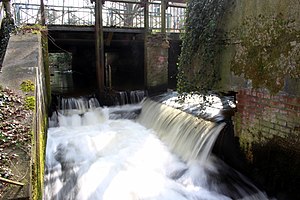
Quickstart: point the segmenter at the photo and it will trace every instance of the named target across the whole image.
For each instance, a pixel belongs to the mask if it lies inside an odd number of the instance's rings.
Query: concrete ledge
[[[47,101],[48,103],[47,94],[47,88],[45,78],[46,76],[43,57],[43,34],[38,34],[27,33],[23,34],[13,35],[10,38],[3,64],[2,72],[0,74],[0,85],[7,87],[16,93],[22,96],[30,95],[35,97],[35,109],[33,113],[32,134],[32,147],[31,149],[32,153],[30,162],[27,166],[30,167],[30,171],[28,179],[30,184],[23,187],[24,195],[19,198],[42,199],[43,192],[45,149],[47,126]],[[35,85],[35,91],[30,94],[22,92],[20,85],[24,80],[31,80]]]
[[[25,80],[30,80],[35,83],[36,68],[38,67],[38,46],[39,44],[38,35],[34,34],[20,34],[18,35],[12,35],[10,38],[3,64],[2,72],[0,74],[0,85],[16,90],[18,94],[22,95],[20,90],[20,84]]]

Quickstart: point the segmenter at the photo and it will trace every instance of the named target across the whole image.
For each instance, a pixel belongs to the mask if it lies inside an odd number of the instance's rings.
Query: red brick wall
[[[145,69],[145,85],[147,89],[150,93],[152,92],[161,91],[165,91],[167,90],[168,80],[168,52],[169,44],[164,34],[156,34],[154,35],[152,34],[148,35],[145,43],[146,47],[145,52],[146,65],[144,71]]]
[[[270,95],[266,90],[242,89],[236,94],[237,102],[237,111],[234,117],[235,135],[239,138],[240,146],[246,157],[248,162],[251,167],[253,177],[270,191],[275,193],[282,192],[288,192],[292,199],[300,196],[299,195],[296,188],[300,180],[300,97],[296,97],[283,93],[275,95]]]
[[[250,131],[246,129],[256,130],[261,133],[261,138],[253,138],[253,140],[260,139],[264,140],[271,139],[275,136],[278,136],[283,138],[297,140],[293,142],[299,142],[300,138],[298,138],[300,131],[300,97],[292,97],[285,94],[280,94],[272,96],[268,92],[260,90],[248,89],[244,89],[238,91],[237,98],[237,117],[240,122],[236,130],[236,134],[242,135]]]

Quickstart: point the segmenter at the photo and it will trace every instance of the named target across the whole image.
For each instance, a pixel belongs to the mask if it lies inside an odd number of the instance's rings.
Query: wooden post
[[[166,14],[167,4],[167,0],[161,0],[161,31],[162,33],[166,33]]]
[[[40,0],[40,4],[41,18],[41,25],[44,26],[45,26],[46,22],[45,17],[44,5],[44,1],[42,0]]]
[[[144,8],[144,86],[147,86],[147,68],[148,64],[147,60],[148,58],[147,43],[147,39],[149,32],[149,5],[148,0],[142,0],[142,5]]]
[[[103,94],[104,90],[104,53],[103,34],[102,15],[102,0],[95,0],[95,36],[96,42],[95,46],[96,50],[96,64],[97,78],[98,88],[100,96]]]
[[[65,0],[63,0],[63,4],[62,13],[62,24],[64,24],[64,20],[65,10]]]
[[[143,0],[143,4],[142,4],[144,8],[144,28],[146,34],[149,30],[149,5],[148,0]]]

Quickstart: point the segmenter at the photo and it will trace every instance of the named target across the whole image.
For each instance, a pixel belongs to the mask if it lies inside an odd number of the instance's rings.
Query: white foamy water
[[[117,108],[95,108],[83,113],[69,111],[67,116],[59,114],[58,119],[59,126],[50,128],[48,132],[46,156],[45,185],[44,199],[81,200],[191,200],[262,199],[268,198],[244,178],[216,158],[210,155],[206,160],[197,160],[197,155],[188,160],[187,153],[183,154],[184,161],[170,151],[167,143],[161,141],[158,137],[163,133],[158,133],[157,123],[155,129],[147,128],[134,120],[122,119],[110,119],[108,114]],[[183,151],[184,147],[177,148],[171,147],[177,151]],[[147,120],[143,112],[141,121]],[[179,138],[183,139],[192,133]],[[183,142],[176,145],[185,145]],[[199,144],[190,142],[187,144]],[[165,128],[163,132],[169,130]]]

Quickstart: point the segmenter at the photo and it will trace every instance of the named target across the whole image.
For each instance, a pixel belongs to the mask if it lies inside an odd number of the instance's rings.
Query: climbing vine
[[[226,6],[229,0],[192,0],[188,2],[187,11],[187,17],[185,25],[185,31],[182,37],[183,42],[178,67],[178,77],[177,89],[180,93],[184,92],[197,91],[203,92],[212,89],[219,78],[219,76],[216,64],[216,58],[221,40],[222,31],[220,31],[219,26]]]
[[[272,93],[277,93],[283,88],[285,79],[286,77],[295,78],[300,78],[300,31],[296,30],[294,21],[285,19],[281,14],[276,16],[266,16],[260,15],[256,17],[246,18],[240,27],[231,32],[231,36],[236,39],[236,52],[233,60],[232,61],[231,70],[237,75],[241,75],[245,78],[251,80],[253,88],[267,88]]]
[[[10,33],[14,31],[15,27],[11,12],[10,11],[10,5],[8,0],[7,2],[3,2],[5,13],[5,15],[3,19],[2,18],[0,33],[0,73],[1,71],[2,65],[4,58],[4,57],[10,36]]]

